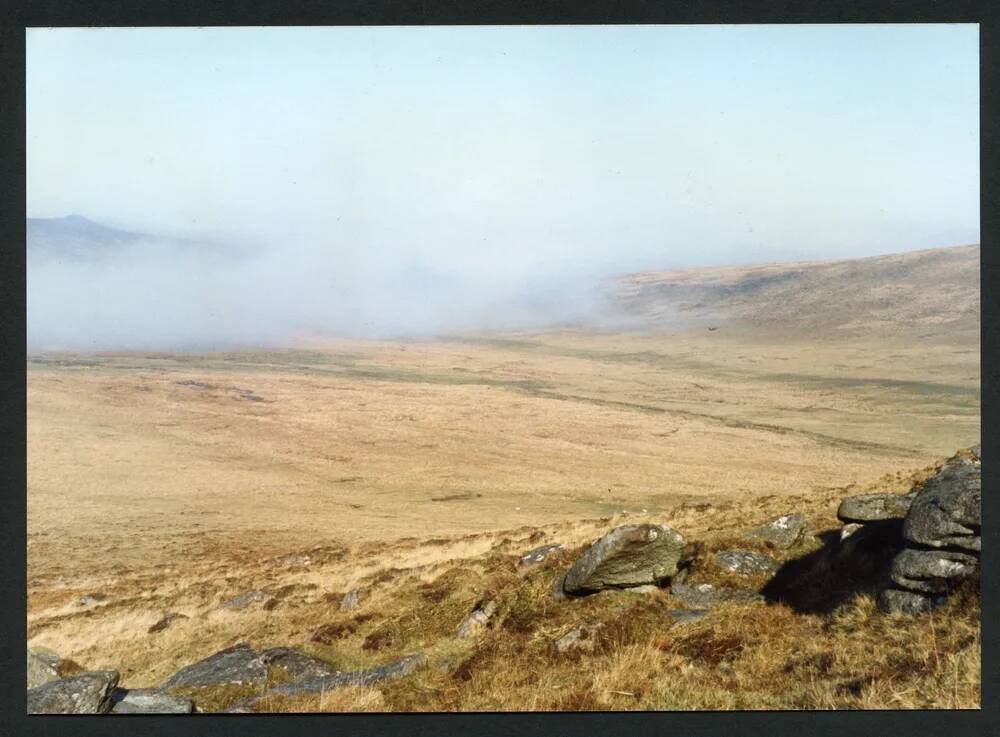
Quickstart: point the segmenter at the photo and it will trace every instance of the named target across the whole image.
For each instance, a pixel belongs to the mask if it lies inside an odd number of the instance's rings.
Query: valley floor
[[[434,665],[412,679],[315,703],[272,708],[480,709],[531,708],[777,708],[973,706],[978,702],[978,613],[942,619],[878,619],[865,592],[827,613],[800,613],[782,605],[724,609],[674,639],[644,625],[597,650],[584,680],[567,660],[550,663],[550,641],[582,616],[609,617],[616,608],[656,607],[629,594],[612,594],[556,613],[543,595],[555,568],[520,574],[513,563],[526,549],[549,541],[579,548],[624,519],[668,523],[690,539],[722,546],[742,529],[787,512],[802,511],[814,532],[836,528],[835,507],[841,497],[871,489],[906,490],[912,475],[979,439],[979,344],[938,333],[836,339],[742,333],[724,328],[662,334],[573,331],[400,342],[316,341],[295,350],[224,353],[37,354],[28,366],[28,469],[29,645],[49,647],[89,668],[115,667],[131,687],[156,684],[179,667],[243,639],[257,646],[294,645],[354,668],[415,649],[431,653]],[[505,593],[505,619],[515,629],[491,634],[475,650],[454,641],[453,630],[490,586]],[[251,590],[267,590],[272,609],[219,610],[218,603]],[[356,612],[339,612],[341,595],[359,586],[369,593]],[[654,677],[666,667],[688,674],[684,694]],[[147,631],[168,610],[189,616],[156,635]],[[315,638],[324,625],[342,625],[340,637]],[[730,681],[710,691],[703,685],[728,669]],[[862,663],[877,638],[885,649]],[[647,673],[650,683],[638,687],[635,673]],[[511,657],[525,664],[503,672]],[[931,691],[921,678],[946,684]]]

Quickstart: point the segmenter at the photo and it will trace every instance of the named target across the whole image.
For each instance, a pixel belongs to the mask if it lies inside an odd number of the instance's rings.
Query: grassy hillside
[[[615,294],[629,313],[643,317],[652,324],[668,324],[673,321],[701,325],[725,322],[781,330],[819,330],[848,333],[896,332],[910,328],[923,328],[923,333],[947,327],[948,331],[979,334],[979,245],[935,249],[840,261],[787,263],[741,267],[727,267],[643,273],[621,277],[616,282]]]

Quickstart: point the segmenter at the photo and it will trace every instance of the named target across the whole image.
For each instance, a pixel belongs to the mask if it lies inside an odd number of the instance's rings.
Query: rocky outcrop
[[[773,574],[780,568],[780,563],[770,556],[746,550],[725,550],[716,554],[715,559],[717,565],[724,570],[746,576]]]
[[[805,531],[805,519],[800,513],[784,515],[752,531],[747,535],[748,539],[762,542],[768,547],[779,549],[786,549],[791,547],[801,540]]]
[[[109,712],[112,707],[112,695],[119,680],[119,673],[115,671],[91,671],[47,683],[27,690],[27,710],[29,714],[101,714]]]
[[[189,714],[194,712],[194,702],[189,698],[170,694],[158,689],[115,689],[112,698],[112,707],[110,711],[113,714]]]
[[[267,670],[259,654],[245,643],[240,643],[181,669],[162,684],[162,689],[218,686],[228,684],[258,686],[263,686],[267,679]]]
[[[890,572],[891,584],[880,592],[878,602],[884,611],[914,613],[928,611],[943,603],[951,591],[963,581],[979,575],[981,542],[981,452],[977,447],[968,451],[960,452],[948,460],[916,491],[902,524],[903,547],[892,560]]]
[[[596,541],[568,570],[557,585],[558,592],[574,596],[587,594],[610,588],[623,588],[651,584],[661,584],[676,574],[684,553],[684,540],[680,534],[666,525],[632,524],[615,528]]]

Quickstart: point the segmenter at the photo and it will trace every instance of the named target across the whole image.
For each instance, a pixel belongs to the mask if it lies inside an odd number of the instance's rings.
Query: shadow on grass
[[[827,614],[860,594],[874,595],[889,582],[889,572],[892,560],[903,545],[901,532],[902,519],[894,519],[867,524],[841,542],[839,529],[827,530],[817,535],[824,544],[820,549],[785,563],[761,591],[769,602],[785,604],[800,613]]]

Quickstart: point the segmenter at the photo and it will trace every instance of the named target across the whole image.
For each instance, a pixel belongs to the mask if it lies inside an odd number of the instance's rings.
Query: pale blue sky
[[[137,228],[208,231],[267,239],[320,238],[334,250],[363,247],[425,259],[483,260],[488,249],[542,264],[572,259],[608,266],[664,265],[861,254],[977,241],[978,237],[978,27],[970,25],[901,25],[893,26],[647,26],[416,28],[46,29],[28,31],[28,213],[40,217],[76,213]]]
[[[979,241],[978,27],[974,25],[873,25],[865,26],[660,26],[154,29],[29,29],[27,40],[27,207],[29,216],[83,215],[111,224],[152,232],[207,233],[261,245],[310,276],[325,272],[341,284],[363,280],[392,290],[412,269],[485,289],[550,274],[565,277],[650,268],[855,256]],[[380,300],[375,285],[365,299]]]

